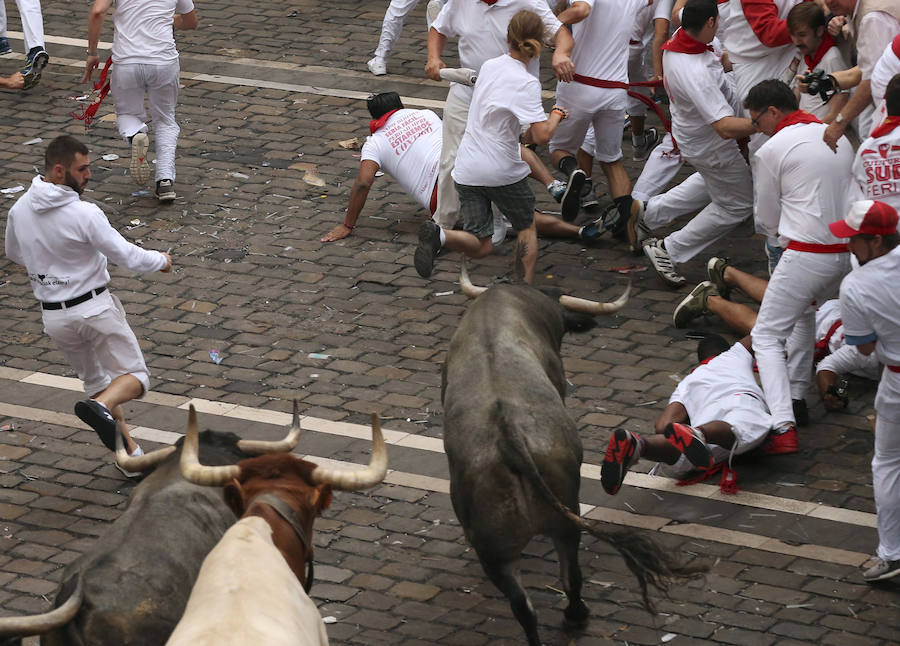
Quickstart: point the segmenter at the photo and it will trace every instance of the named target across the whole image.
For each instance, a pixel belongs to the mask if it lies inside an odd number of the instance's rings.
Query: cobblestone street
[[[448,471],[442,444],[441,370],[448,343],[468,305],[458,286],[459,255],[442,253],[431,280],[420,279],[411,262],[422,211],[387,177],[378,178],[357,226],[346,240],[323,245],[319,238],[343,219],[360,154],[338,142],[369,134],[365,96],[374,91],[398,90],[407,107],[441,110],[447,87],[425,78],[425,2],[414,10],[382,78],[366,71],[387,2],[275,2],[251,8],[228,0],[197,4],[200,28],[176,35],[181,58],[177,200],[167,207],[132,183],[127,171],[131,148],[117,137],[110,97],[91,131],[70,116],[81,93],[88,4],[43,3],[50,64],[37,88],[27,93],[0,92],[0,189],[29,186],[50,140],[64,132],[83,138],[92,149],[93,178],[82,198],[97,203],[124,237],[149,249],[172,250],[174,273],[137,276],[110,265],[111,291],[121,299],[151,370],[152,393],[124,409],[144,450],[173,442],[185,428],[189,402],[200,411],[200,426],[268,440],[281,436],[296,398],[305,428],[296,453],[316,459],[366,463],[369,415],[376,412],[388,434],[389,475],[384,484],[367,493],[339,493],[315,526],[316,585],[311,589],[333,644],[445,645],[521,644],[522,631],[469,548],[450,505]],[[558,564],[550,540],[532,540],[522,566],[545,644],[702,644],[859,646],[900,644],[900,585],[866,585],[859,571],[877,545],[871,471],[874,384],[852,378],[848,412],[829,415],[810,393],[811,426],[800,429],[800,453],[778,457],[746,456],[736,462],[741,492],[722,496],[715,479],[685,488],[646,473],[651,465],[641,461],[615,498],[603,493],[598,472],[611,431],[619,427],[647,434],[678,381],[694,367],[698,330],[730,334],[718,320],[701,319],[688,331],[673,328],[672,309],[706,273],[706,255],[683,266],[689,285],[676,293],[662,286],[645,259],[608,237],[592,247],[564,240],[541,240],[535,281],[587,299],[614,300],[631,280],[633,297],[618,314],[600,319],[596,330],[567,337],[562,349],[570,389],[566,404],[584,443],[582,514],[648,534],[667,550],[711,567],[707,577],[672,589],[653,615],[642,609],[638,585],[615,550],[585,534],[580,552],[591,622],[583,632],[564,631]],[[0,615],[46,611],[56,594],[63,567],[78,557],[123,510],[134,483],[121,476],[95,434],[73,415],[73,404],[84,396],[79,382],[47,336],[24,270],[3,256],[0,270]],[[763,241],[747,221],[731,238],[710,248],[751,273],[766,275]],[[510,279],[512,237],[494,255],[468,264],[473,281],[485,285]],[[8,3],[13,54],[0,57],[0,75],[22,66],[20,22],[13,3]],[[640,174],[627,136],[622,145],[632,181]],[[20,194],[0,193],[0,222]],[[559,206],[535,184],[540,208],[558,212]],[[99,53],[105,61],[112,33],[108,20]],[[547,108],[555,85],[542,65]],[[455,66],[455,45],[444,62]]]

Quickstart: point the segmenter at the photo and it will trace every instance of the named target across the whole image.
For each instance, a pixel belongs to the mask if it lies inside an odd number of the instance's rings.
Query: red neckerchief
[[[816,67],[830,48],[835,44],[833,37],[826,31],[824,36],[818,48],[812,57],[804,56],[804,60],[809,70],[814,71]]]
[[[695,367],[691,369],[691,373],[698,368],[702,366],[707,364],[720,355],[717,354],[709,357],[699,362]]]
[[[796,110],[786,115],[778,124],[773,131],[773,135],[777,133],[782,129],[791,125],[811,123],[824,123],[819,119],[810,113],[800,110]]]
[[[495,4],[498,0],[480,0],[486,4],[491,5]]]
[[[378,130],[385,125],[387,121],[393,114],[400,109],[394,109],[382,115],[380,118],[371,120],[369,126],[370,130],[370,134],[374,134]]]
[[[663,50],[672,51],[677,53],[696,54],[701,54],[707,51],[713,52],[713,46],[701,42],[690,36],[683,28],[679,28],[675,33],[662,47]]]
[[[873,138],[879,138],[891,132],[900,125],[900,116],[888,116],[881,124],[871,132],[870,136]]]

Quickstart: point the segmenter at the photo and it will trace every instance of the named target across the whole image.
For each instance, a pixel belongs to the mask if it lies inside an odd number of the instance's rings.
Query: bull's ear
[[[327,485],[321,485],[316,488],[317,496],[316,505],[319,511],[329,508],[332,498],[331,486]]]
[[[233,478],[232,482],[226,485],[223,490],[225,502],[238,518],[242,518],[245,508],[244,493],[239,481]]]

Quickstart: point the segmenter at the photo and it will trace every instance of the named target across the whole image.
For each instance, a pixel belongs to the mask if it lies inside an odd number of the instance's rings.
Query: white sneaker
[[[121,467],[118,463],[114,463],[116,467],[125,477],[130,478],[135,478],[140,476],[143,474],[140,472],[131,472]],[[141,447],[138,445],[134,452],[132,452],[128,457],[137,457],[145,455]]]
[[[440,0],[430,0],[427,5],[426,12],[426,16],[427,26],[429,30],[440,12],[443,6]]]
[[[507,219],[504,216],[495,214],[493,216],[493,226],[494,230],[492,236],[492,244],[496,246],[500,245],[505,240],[507,232],[511,225]]]
[[[368,68],[372,74],[378,76],[387,74],[386,59],[375,55],[367,64]]]
[[[675,271],[671,258],[665,249],[662,240],[651,238],[646,241],[643,248],[644,253],[648,258],[657,274],[660,278],[667,286],[675,288],[685,285],[686,279]]]
[[[147,134],[143,132],[138,132],[131,138],[131,152],[130,171],[133,181],[139,186],[145,186],[150,177],[150,168],[147,159],[147,154],[149,147],[149,138]]]

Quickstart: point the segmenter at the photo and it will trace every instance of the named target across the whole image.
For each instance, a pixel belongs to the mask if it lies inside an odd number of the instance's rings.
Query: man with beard
[[[173,266],[168,253],[145,250],[125,240],[111,225],[99,207],[79,198],[91,177],[89,149],[74,137],[63,135],[50,142],[45,155],[45,175],[34,177],[30,189],[9,209],[4,250],[10,259],[25,267],[35,297],[41,302],[43,327],[83,382],[85,390],[92,397],[75,404],[76,415],[95,430],[108,448],[114,451],[118,426],[130,455],[142,455],[140,448],[131,438],[125,426],[121,404],[140,397],[149,389],[149,373],[136,338],[125,319],[125,313],[119,300],[108,291],[107,259],[137,273],[169,272]]]

